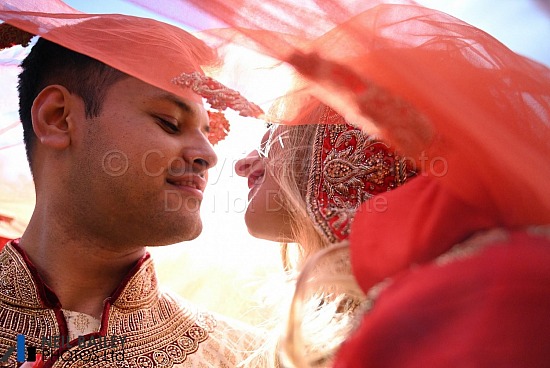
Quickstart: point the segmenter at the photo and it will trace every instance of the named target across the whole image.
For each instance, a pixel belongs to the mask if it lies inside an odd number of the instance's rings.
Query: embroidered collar
[[[208,313],[199,311],[190,305],[159,290],[152,260],[147,253],[129,273],[118,289],[106,300],[99,331],[84,335],[88,338],[112,336],[125,336],[124,346],[118,347],[116,351],[124,355],[124,365],[130,367],[146,367],[159,368],[182,364],[192,355],[191,365],[214,356],[212,349],[217,349],[218,345],[207,346],[199,353],[199,347],[210,338],[217,325],[217,321]],[[50,349],[42,345],[43,336],[69,336],[66,317],[56,296],[41,280],[36,270],[16,240],[6,245],[0,253],[0,305],[0,351],[4,351],[10,346],[6,343],[16,340],[17,334],[23,334],[29,346],[40,346],[46,350],[42,351],[43,355],[52,357],[46,363],[46,367],[66,368],[75,366],[73,360],[57,359],[64,354],[84,354],[90,356],[104,357],[116,350],[110,347],[78,346],[78,340],[74,339],[68,346]],[[87,367],[97,367],[97,361],[78,361],[78,366]],[[13,356],[8,363],[15,364]]]
[[[16,306],[34,309],[42,309],[47,308],[60,309],[61,305],[56,295],[43,281],[24,251],[18,246],[18,241],[14,240],[6,244],[0,255],[0,299],[9,304]],[[119,287],[107,300],[106,304],[115,306],[120,309],[131,310],[150,306],[159,298],[160,294],[153,261],[147,253],[128,274]]]

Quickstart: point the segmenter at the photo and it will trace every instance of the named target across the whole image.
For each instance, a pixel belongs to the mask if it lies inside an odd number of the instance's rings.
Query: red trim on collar
[[[126,274],[125,278],[121,281],[119,285],[110,296],[105,300],[105,304],[112,304],[116,301],[127,285],[129,281],[141,268],[144,263],[152,256],[147,252],[142,258],[138,260],[132,269]]]
[[[61,308],[61,304],[58,298],[52,289],[49,287],[47,285],[41,277],[37,269],[31,261],[25,251],[20,247],[19,243],[20,239],[16,239],[11,242],[14,249],[20,254],[29,270],[34,281],[35,286],[37,290],[38,295],[44,307],[54,309],[58,308],[59,309]]]

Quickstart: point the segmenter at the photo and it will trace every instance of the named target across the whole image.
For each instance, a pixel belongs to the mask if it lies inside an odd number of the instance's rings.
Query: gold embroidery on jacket
[[[65,360],[59,358],[52,367],[171,367],[175,364],[183,363],[189,356],[197,351],[201,343],[207,340],[216,327],[217,322],[210,314],[198,312],[159,290],[152,260],[148,258],[130,279],[118,297],[110,307],[106,326],[101,326],[105,333],[100,335],[125,337],[124,345],[98,347],[97,345],[79,347],[75,341],[70,345],[75,345],[64,353]],[[36,283],[22,257],[9,242],[0,253],[0,353],[15,345],[17,334],[25,334],[27,346],[34,346],[41,350],[43,337],[54,337],[60,335],[60,330],[54,309],[45,308],[41,303]],[[71,356],[83,357],[92,355],[95,360],[67,359]],[[7,364],[15,365],[16,353],[9,358]],[[116,361],[115,358],[124,356],[124,361]],[[59,353],[55,351],[42,353]]]

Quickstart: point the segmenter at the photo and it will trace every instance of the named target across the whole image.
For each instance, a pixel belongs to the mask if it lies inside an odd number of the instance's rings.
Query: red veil
[[[249,102],[237,92],[226,87],[217,81],[206,75],[206,70],[215,70],[220,61],[214,49],[181,28],[151,19],[117,14],[86,14],[68,6],[60,0],[37,2],[7,0],[0,5],[0,20],[5,21],[0,26],[0,49],[20,43],[26,46],[32,35],[37,35],[75,51],[94,58],[140,80],[174,94],[201,101],[204,97],[213,109],[224,110],[228,107],[239,112],[242,116],[257,116],[263,113],[259,107]],[[225,136],[224,128],[225,118],[218,113],[210,114],[214,132],[208,137],[213,144]]]
[[[313,101],[320,100],[335,109],[349,121],[380,134],[414,162],[418,169],[472,206],[495,209],[500,223],[512,227],[550,222],[550,197],[545,184],[550,178],[550,166],[546,164],[550,151],[550,69],[513,52],[488,34],[446,14],[404,1],[362,0],[314,0],[299,3],[289,0],[262,2],[251,0],[165,0],[154,9],[187,24],[196,24],[196,12],[185,11],[193,7],[232,27],[233,31],[208,32],[224,41],[237,42],[292,65],[301,76],[300,93],[289,93],[283,104],[290,106],[280,118],[289,123],[301,121],[300,116]],[[182,46],[178,51],[162,47],[167,29],[160,30],[155,38],[157,23],[145,28],[142,22],[128,32],[128,41],[110,45],[86,39],[86,33],[55,32],[55,25],[78,23],[89,18],[92,27],[94,16],[82,14],[59,1],[40,2],[35,12],[9,11],[19,3],[11,0],[2,5],[2,19],[33,33],[44,34],[53,41],[58,41],[161,88],[176,93],[181,89],[171,81],[176,70],[180,73],[194,71],[212,62],[211,56],[189,38],[180,40]],[[171,61],[159,63],[152,48],[174,55]],[[144,6],[151,6],[146,0],[131,0]],[[262,79],[248,81],[262,88]],[[101,51],[114,48],[125,51],[120,53]],[[193,50],[193,55],[184,55],[186,50]],[[50,17],[49,12],[61,13]]]
[[[206,2],[199,0],[170,0],[152,9],[185,23],[197,25],[182,9],[194,6],[220,21],[234,28],[235,32],[215,32],[219,36],[230,35],[239,42],[292,65],[306,81],[298,109],[304,110],[309,101],[304,94],[324,102],[352,121],[372,131],[374,127],[390,142],[414,161],[423,174],[436,180],[457,196],[475,207],[494,208],[499,215],[499,222],[510,227],[550,223],[550,195],[545,184],[550,178],[550,165],[546,164],[550,153],[550,71],[547,67],[515,53],[486,33],[449,15],[417,5],[409,1],[337,1],[315,0],[307,2],[280,0],[261,2],[250,0],[214,0]],[[296,109],[290,109],[287,122],[295,120]],[[132,2],[151,7],[148,1],[132,0]],[[292,103],[297,105],[295,95],[289,94]]]

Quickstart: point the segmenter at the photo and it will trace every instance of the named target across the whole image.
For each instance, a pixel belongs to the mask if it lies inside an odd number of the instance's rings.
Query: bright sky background
[[[234,163],[256,146],[265,130],[264,125],[253,119],[238,118],[231,124],[231,135],[216,147],[220,163],[210,172],[210,183],[206,193],[202,209],[204,228],[203,234],[194,241],[154,250],[153,254],[163,266],[158,270],[162,280],[173,288],[184,293],[191,299],[211,309],[228,314],[238,314],[242,312],[224,309],[223,295],[237,295],[248,287],[255,290],[254,278],[250,274],[256,275],[260,284],[263,276],[277,270],[280,266],[278,245],[254,239],[248,235],[243,219],[248,193],[247,181],[236,176],[233,170]],[[444,11],[487,31],[515,51],[550,66],[550,14],[546,14],[531,0],[423,0],[418,3]],[[2,133],[3,128],[18,121],[16,94],[6,86],[15,86],[18,69],[15,62],[13,68],[2,68],[0,75],[0,147],[15,144],[12,148],[0,150],[0,203],[4,209],[28,218],[32,209],[33,196],[30,177],[21,140],[22,132],[18,127]],[[107,13],[123,13],[153,18],[174,23],[122,0],[97,1],[81,0],[65,0],[68,4],[84,12]],[[0,59],[15,58],[22,53],[21,49],[14,48],[0,53]],[[216,269],[217,274],[209,278],[203,270]],[[226,288],[228,277],[235,286],[231,291]],[[206,285],[199,288],[195,285]],[[211,297],[217,293],[218,297]]]

